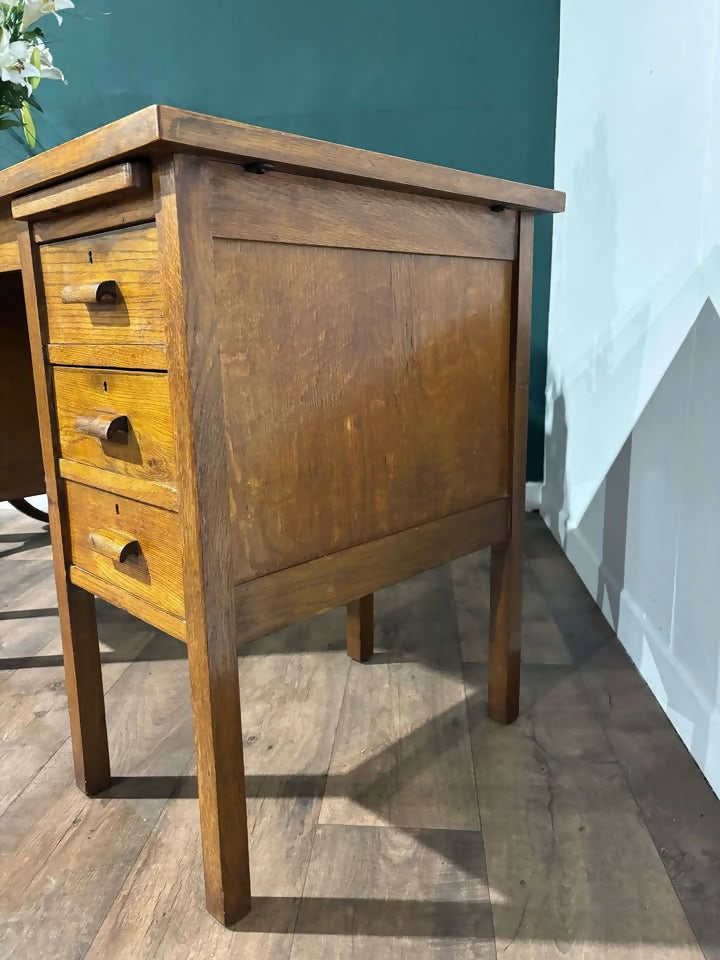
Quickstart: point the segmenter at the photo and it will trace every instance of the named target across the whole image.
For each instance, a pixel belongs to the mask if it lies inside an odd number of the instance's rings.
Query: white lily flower
[[[62,18],[57,11],[60,10],[74,8],[74,3],[70,0],[25,0],[24,11],[21,30],[25,31],[34,23],[43,16],[53,13],[57,19],[58,23],[62,23]]]
[[[30,95],[33,89],[30,79],[40,77],[40,69],[31,63],[32,48],[29,44],[23,41],[8,42],[7,37],[3,36],[0,40],[0,78],[4,81],[19,85],[24,85]]]
[[[42,79],[49,79],[58,80],[65,82],[64,76],[61,70],[54,66],[52,54],[50,50],[42,40],[38,38],[33,42],[39,56],[34,56],[33,61],[38,68]]]

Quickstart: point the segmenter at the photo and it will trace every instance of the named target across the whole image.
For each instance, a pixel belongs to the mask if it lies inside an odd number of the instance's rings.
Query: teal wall
[[[76,0],[76,12],[69,11],[60,30],[51,29],[53,18],[46,18],[57,64],[65,71],[70,87],[45,81],[37,92],[47,116],[38,120],[38,135],[46,148],[154,102],[164,103],[315,137],[506,178],[552,186],[553,174],[560,0],[365,0],[353,3],[336,0],[252,0],[172,0]],[[528,477],[540,480],[542,472],[551,218],[542,216],[537,225]],[[6,134],[0,134],[0,169],[22,158],[23,150]]]

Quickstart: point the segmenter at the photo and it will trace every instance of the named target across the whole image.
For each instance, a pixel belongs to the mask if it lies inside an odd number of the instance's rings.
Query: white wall
[[[568,194],[568,212],[555,218],[548,360],[545,484],[541,511],[714,788],[720,792],[720,308],[720,0],[654,0],[651,4],[624,1],[562,0],[555,183]]]

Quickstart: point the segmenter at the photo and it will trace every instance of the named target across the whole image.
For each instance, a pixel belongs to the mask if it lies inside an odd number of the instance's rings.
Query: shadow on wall
[[[720,317],[712,300],[708,298],[582,516],[569,518],[567,457],[571,436],[563,386],[550,381],[548,428],[546,435],[546,476],[541,509],[546,521],[717,792],[720,788],[720,764],[712,731],[720,716],[720,649],[716,626],[720,618],[720,592],[717,588],[717,572],[720,568],[720,500],[716,483],[720,472],[720,446],[717,441],[717,411],[720,406]]]

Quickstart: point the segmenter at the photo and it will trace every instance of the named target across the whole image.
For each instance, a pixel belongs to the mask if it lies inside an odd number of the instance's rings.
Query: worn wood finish
[[[351,601],[347,606],[346,642],[348,655],[355,660],[361,662],[367,661],[372,655],[373,651],[374,632],[373,593]]]
[[[16,197],[16,210],[40,219],[25,229],[27,284],[40,301],[36,364],[44,371],[47,460],[58,493],[54,537],[65,537],[58,561],[66,591],[90,591],[187,641],[194,722],[206,895],[209,911],[226,925],[238,921],[251,906],[236,645],[333,606],[348,603],[346,645],[351,657],[367,659],[373,649],[373,591],[489,544],[493,546],[489,712],[507,723],[517,712],[523,483],[533,214],[516,210],[560,209],[563,195],[157,107],[13,169],[3,189],[17,195],[31,170],[41,203],[93,202],[93,209],[52,216],[32,198]],[[153,168],[153,192],[100,189],[122,183],[142,143],[142,157]],[[121,171],[75,181],[72,174],[111,164]],[[414,748],[404,760],[431,791],[433,781],[416,765]],[[437,741],[448,754],[457,716]]]
[[[507,492],[508,397],[507,363],[512,265],[502,262],[220,240],[215,242],[216,316],[222,352],[226,426],[229,452],[235,580],[239,583],[494,500]],[[301,489],[304,509],[297,509]]]
[[[86,793],[93,794],[105,789],[111,781],[99,647],[93,595],[70,583],[67,574],[71,552],[70,523],[63,484],[57,472],[58,446],[51,425],[55,416],[51,377],[43,356],[43,344],[47,335],[47,317],[44,304],[37,296],[38,282],[41,274],[37,248],[33,247],[29,227],[21,225],[18,234],[27,309],[35,391],[40,421],[42,453],[47,487],[50,528],[53,542],[53,555],[69,712],[76,784]]]
[[[64,239],[103,232],[112,229],[127,227],[153,221],[155,216],[155,202],[152,190],[147,191],[112,204],[73,211],[44,220],[35,220],[32,225],[33,238],[38,243],[46,243]]]
[[[120,230],[43,245],[40,249],[44,294],[48,316],[48,343],[146,344],[164,343],[166,338],[159,284],[157,238],[154,226],[141,225]],[[69,286],[95,285],[106,281],[115,281],[118,289],[118,299],[107,303],[63,303],[63,291]]]
[[[68,481],[65,485],[69,523],[70,562],[92,574],[180,618],[184,616],[183,586],[182,581],[183,555],[177,514],[113,494]],[[139,543],[139,555],[121,564],[95,550],[89,539],[104,530],[116,530]]]
[[[77,566],[71,566],[69,570],[69,579],[75,585],[90,593],[95,595],[179,640],[186,642],[186,627],[185,620],[173,615],[149,602],[129,592],[123,584],[119,586],[92,574]]]
[[[175,450],[167,374],[131,372],[92,368],[55,367],[53,372],[61,456],[68,460],[74,460],[141,480],[156,481],[168,486],[174,486],[176,471]],[[124,418],[125,430],[119,422]],[[109,429],[113,436],[106,436]]]
[[[212,202],[212,229],[214,237],[221,238],[436,255],[514,260],[517,216],[512,211],[492,212],[484,207],[462,202],[448,203],[443,200],[274,172],[260,176],[228,163],[214,163],[210,166]]]
[[[150,181],[150,171],[145,164],[125,162],[95,173],[88,174],[56,187],[47,188],[31,193],[13,201],[11,206],[13,217],[17,220],[30,220],[93,204],[121,199],[147,191]]]
[[[126,563],[130,559],[137,560],[140,554],[140,543],[130,535],[114,529],[98,529],[90,532],[88,536],[88,544],[92,550],[118,564]]]
[[[205,162],[194,158],[179,157],[160,168],[157,182],[162,202],[157,224],[163,250],[162,281],[169,326],[171,397],[175,412],[179,504],[184,554],[185,613],[194,719],[206,900],[209,912],[224,924],[234,924],[250,910],[250,885],[242,735],[237,667],[229,514],[227,453],[225,440],[218,326],[214,310],[213,253],[209,220],[209,180]]]
[[[489,677],[489,712],[491,717],[501,723],[510,723],[517,717],[519,708],[521,637],[523,528],[525,512],[524,498],[526,467],[528,393],[530,349],[533,237],[534,218],[532,213],[522,213],[520,217],[517,263],[514,284],[514,318],[510,343],[510,419],[509,474],[511,478],[510,535],[506,543],[493,546],[491,568]]]
[[[60,459],[58,467],[60,475],[65,479],[71,480],[134,500],[171,510],[177,511],[177,494],[175,486],[155,481],[146,480],[123,473],[118,473],[73,460]]]
[[[61,290],[61,303],[66,304],[82,304],[88,306],[117,304],[119,297],[118,287],[114,280],[104,280],[106,281],[78,284],[69,284]]]
[[[246,641],[261,636],[287,624],[309,617],[366,594],[489,544],[502,542],[507,536],[507,500],[503,499],[376,540],[235,586],[235,598],[239,640]]]
[[[70,343],[71,344],[49,344],[46,348],[47,358],[52,364],[86,366],[101,366],[107,368],[154,370],[167,370],[167,349],[165,344],[120,344],[122,345]]]
[[[9,206],[0,200],[0,273],[11,271],[19,271],[20,263],[16,224],[12,218]]]
[[[0,500],[14,499],[44,493],[45,485],[37,412],[34,393],[31,358],[21,276],[18,272],[0,273],[0,409],[3,418],[2,439],[0,443]]]
[[[0,198],[17,195],[40,184],[56,182],[125,157],[169,154],[173,152],[201,153],[235,162],[268,161],[285,170],[349,182],[386,187],[422,194],[468,200],[489,205],[498,204],[513,208],[555,212],[565,210],[565,196],[562,192],[418,162],[168,107],[154,105],[25,161],[3,172]]]

